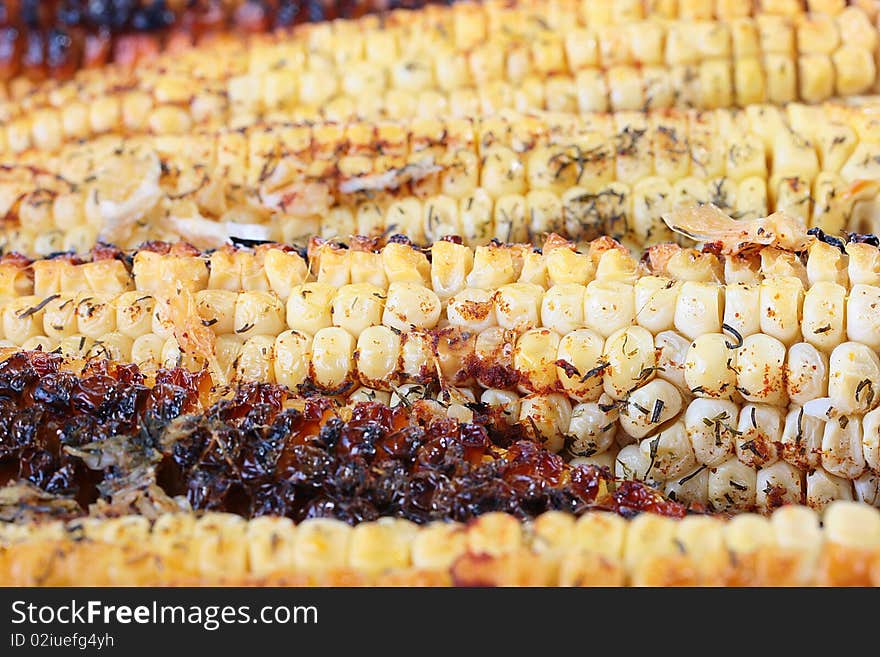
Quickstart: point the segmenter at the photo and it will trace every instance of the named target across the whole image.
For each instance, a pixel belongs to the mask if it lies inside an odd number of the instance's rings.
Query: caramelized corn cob
[[[453,241],[435,242],[428,255],[406,244],[393,242],[376,252],[363,242],[350,248],[314,243],[308,263],[297,253],[266,245],[251,251],[225,248],[203,257],[183,251],[135,253],[130,275],[120,259],[73,265],[63,259],[6,263],[1,335],[12,347],[53,349],[78,358],[93,352],[135,363],[149,372],[168,364],[209,371],[215,382],[264,381],[333,395],[364,387],[357,396],[407,405],[439,388],[446,394],[426,405],[441,414],[468,421],[474,401],[498,407],[509,418],[522,421],[545,447],[614,468],[619,476],[655,481],[678,499],[704,504],[715,510],[768,509],[788,501],[820,506],[837,497],[880,503],[878,450],[880,351],[880,255],[875,238],[829,243],[806,235],[793,220],[769,219],[721,224],[743,244],[770,245],[723,257],[668,245],[651,247],[640,262],[606,237],[581,252],[555,237],[539,252],[523,245],[468,248]],[[704,218],[675,228],[716,242],[719,219],[711,214],[709,231]],[[766,237],[781,233],[803,237],[782,247]]]
[[[606,233],[641,245],[672,238],[660,216],[677,206],[711,202],[738,218],[755,218],[779,209],[829,233],[878,231],[874,209],[880,170],[877,163],[878,130],[871,105],[859,108],[830,104],[817,107],[792,104],[785,109],[754,105],[745,110],[627,112],[583,115],[509,113],[485,119],[420,120],[402,123],[282,124],[208,134],[124,140],[110,137],[67,148],[57,158],[34,152],[17,157],[17,165],[0,170],[0,215],[3,219],[4,250],[39,256],[66,250],[87,251],[98,238],[128,248],[145,241],[184,239],[203,248],[217,247],[235,237],[304,243],[310,235],[345,239],[354,234],[372,236],[401,232],[420,244],[459,234],[471,246],[492,240],[538,242],[551,231],[582,241]]]
[[[232,46],[225,39],[220,46],[161,56],[132,70],[86,71],[65,84],[10,89],[11,101],[0,112],[8,126],[5,140],[14,153],[27,147],[44,126],[69,126],[73,138],[114,130],[184,133],[196,126],[249,125],[259,118],[303,119],[364,117],[463,116],[510,107],[562,111],[636,110],[678,106],[710,108],[766,102],[817,101],[869,92],[876,85],[877,28],[864,10],[850,6],[835,16],[811,13],[807,18],[765,14],[727,21],[653,20],[590,28],[568,6],[488,10],[482,5],[463,4],[419,12],[400,12],[390,24],[375,17],[308,26],[291,36],[267,37]]]
[[[148,380],[136,367],[94,359],[84,363],[40,352],[18,352],[0,362],[0,425],[13,440],[3,443],[4,488],[0,488],[0,518],[17,523],[82,516],[86,510],[103,517],[135,513],[148,518],[183,509],[233,512],[243,516],[282,515],[298,521],[311,517],[331,517],[353,523],[394,516],[422,523],[437,520],[465,521],[487,511],[502,510],[524,519],[550,509],[578,515],[597,507],[629,514],[646,511],[682,517],[686,507],[637,482],[615,482],[608,470],[566,463],[528,439],[522,428],[496,422],[489,408],[466,423],[371,402],[340,407],[330,398],[296,398],[284,387],[268,384],[249,384],[214,390],[205,387],[206,376],[167,369]]]
[[[559,512],[547,512],[528,524],[501,513],[489,513],[468,524],[436,523],[420,527],[404,520],[385,519],[352,527],[329,519],[308,520],[296,526],[285,518],[260,518],[247,522],[238,517],[211,512],[199,518],[182,514],[162,516],[154,522],[138,517],[7,527],[0,558],[0,584],[13,585],[279,584],[283,585],[576,586],[666,585],[791,586],[880,585],[880,512],[860,505],[838,501],[827,509],[820,524],[817,514],[802,507],[784,507],[768,518],[746,514],[728,520],[699,516],[677,519],[647,514],[628,520],[595,510],[577,519]]]
[[[220,32],[237,31],[257,33],[301,23],[333,19],[358,17],[366,13],[395,8],[411,9],[431,4],[433,0],[406,0],[402,2],[384,2],[380,0],[309,0],[302,2],[287,0],[201,0],[187,2],[147,0],[117,4],[103,2],[92,5],[75,0],[60,3],[49,0],[18,2],[10,0],[0,7],[0,47],[4,53],[0,63],[0,79],[22,74],[24,80],[14,82],[12,86],[30,87],[25,80],[69,77],[80,67],[95,67],[112,61],[127,66],[140,64],[161,52],[200,42]],[[530,10],[540,19],[542,15],[556,16],[562,11],[577,16],[581,23],[596,28],[651,18],[693,20],[734,19],[761,13],[799,17],[806,9],[803,2],[768,2],[758,3],[705,0],[664,3],[591,1],[581,3],[564,0],[560,2],[485,2],[482,8],[491,22],[498,22],[515,7],[517,11]],[[846,2],[810,2],[810,11],[835,15],[843,11]],[[876,13],[872,2],[855,2],[871,16]]]

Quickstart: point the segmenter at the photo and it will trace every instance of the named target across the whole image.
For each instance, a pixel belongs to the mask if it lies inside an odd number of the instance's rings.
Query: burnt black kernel
[[[478,404],[476,422],[464,425],[448,419],[418,420],[407,410],[374,403],[356,404],[346,422],[334,414],[333,401],[318,397],[299,402],[297,410],[284,408],[289,393],[284,387],[267,384],[243,384],[207,409],[198,405],[200,376],[181,370],[160,370],[154,387],[148,390],[135,366],[111,367],[106,363],[90,362],[81,376],[59,371],[61,359],[39,352],[22,352],[0,363],[0,432],[0,463],[18,463],[17,475],[52,493],[71,497],[84,506],[101,496],[108,497],[128,478],[146,467],[157,467],[152,478],[167,496],[183,495],[195,510],[220,510],[249,517],[269,513],[301,520],[312,517],[334,517],[351,524],[390,515],[420,522],[469,519],[489,511],[503,511],[525,519],[555,508],[578,514],[594,506],[598,489],[614,488],[609,473],[595,468],[568,468],[561,459],[513,430],[508,436],[492,424]],[[681,505],[669,505],[640,483],[618,487],[614,506],[627,512],[652,508],[673,513],[683,512]],[[77,454],[89,454],[92,471]]]

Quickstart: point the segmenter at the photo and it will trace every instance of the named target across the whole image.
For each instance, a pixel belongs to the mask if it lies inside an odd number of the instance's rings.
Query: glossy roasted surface
[[[7,520],[82,513],[90,503],[96,512],[113,515],[135,512],[152,515],[182,507],[232,512],[248,517],[270,514],[294,518],[332,517],[355,523],[388,515],[424,522],[432,520],[465,520],[490,511],[503,511],[525,519],[553,509],[579,514],[594,508],[611,509],[627,515],[646,510],[674,516],[684,515],[685,506],[663,500],[658,493],[638,482],[615,482],[608,472],[591,466],[568,466],[562,458],[529,441],[523,428],[493,421],[490,411],[475,404],[475,422],[467,424],[421,416],[410,407],[391,408],[377,403],[358,403],[353,409],[336,407],[327,398],[294,399],[282,385],[246,384],[231,390],[209,390],[204,376],[179,370],[162,370],[148,382],[133,365],[117,366],[105,361],[86,362],[72,371],[62,357],[38,352],[20,352],[0,363],[0,455],[4,485],[18,483],[14,500],[5,500],[1,514]]]

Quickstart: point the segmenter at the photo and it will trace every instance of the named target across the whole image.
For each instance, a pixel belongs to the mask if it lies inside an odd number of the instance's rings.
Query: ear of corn
[[[571,111],[638,110],[671,107],[713,108],[757,103],[818,102],[832,97],[870,93],[876,86],[877,29],[873,17],[861,7],[822,7],[832,13],[769,12],[739,18],[719,6],[723,19],[692,20],[700,12],[684,11],[682,20],[659,18],[634,2],[632,10],[596,9],[593,2],[548,5],[460,4],[431,11],[398,13],[383,23],[374,17],[305,27],[290,36],[256,39],[247,45],[226,40],[188,52],[176,52],[131,69],[85,71],[69,82],[6,92],[13,100],[0,109],[7,130],[0,144],[13,153],[46,144],[45,132],[58,133],[67,141],[106,132],[186,133],[197,126],[249,125],[261,118],[288,120],[431,116],[466,116],[503,109]]]
[[[785,507],[768,518],[746,513],[729,520],[693,516],[678,520],[645,514],[629,521],[597,510],[576,519],[565,513],[548,512],[527,525],[508,515],[490,512],[470,524],[436,523],[420,527],[400,519],[384,519],[352,527],[330,519],[309,519],[297,526],[285,518],[260,518],[245,522],[240,517],[211,512],[199,518],[182,514],[164,515],[154,522],[135,517],[7,528],[0,550],[0,581],[5,585],[116,585],[201,584],[507,586],[733,585],[738,586],[796,585],[880,585],[880,514],[874,509],[838,501],[827,509],[820,525],[818,515],[801,507]]]
[[[23,4],[15,0],[6,0],[0,12],[0,80],[11,79],[10,87],[22,89],[47,77],[63,79],[69,78],[80,68],[92,68],[112,62],[125,67],[134,67],[152,59],[162,52],[175,52],[227,32],[259,33],[306,22],[356,17],[365,13],[385,10],[385,4],[371,0],[324,1],[320,0],[226,0],[219,2],[212,0],[144,0],[119,3],[90,3],[86,0],[40,0]],[[405,4],[409,9],[428,4],[430,0],[410,0]]]
[[[880,253],[874,244],[853,241],[843,251],[817,239],[810,243],[804,265],[796,254],[768,245],[757,257],[718,256],[670,246],[650,248],[642,264],[605,237],[583,252],[554,237],[540,253],[526,246],[491,245],[474,249],[448,241],[436,242],[429,255],[403,243],[390,243],[378,251],[314,243],[308,263],[297,253],[267,245],[251,250],[222,249],[211,254],[143,251],[133,254],[131,274],[119,259],[73,264],[63,259],[5,264],[2,336],[9,346],[55,350],[70,356],[107,355],[152,370],[163,365],[208,369],[216,382],[260,380],[336,394],[378,395],[396,405],[431,396],[439,384],[442,412],[468,419],[468,404],[478,400],[501,407],[509,417],[529,423],[548,449],[615,466],[618,475],[660,481],[674,495],[722,509],[769,508],[783,501],[820,505],[839,497],[878,501],[877,440],[880,369],[876,326],[880,326]]]
[[[829,233],[875,231],[874,209],[879,171],[876,161],[877,129],[867,109],[831,104],[816,107],[794,104],[784,109],[754,105],[743,111],[722,110],[570,115],[508,113],[478,120],[452,119],[378,123],[282,124],[206,134],[125,140],[108,138],[65,149],[57,158],[35,153],[0,171],[0,201],[6,249],[40,256],[64,250],[87,251],[98,238],[129,248],[145,241],[185,239],[203,248],[219,246],[233,237],[303,243],[310,235],[346,239],[353,234],[375,236],[403,233],[420,244],[456,234],[473,246],[491,241],[539,241],[552,231],[580,241],[606,233],[642,245],[673,238],[660,217],[677,206],[712,203],[738,218],[749,219],[779,209]]]

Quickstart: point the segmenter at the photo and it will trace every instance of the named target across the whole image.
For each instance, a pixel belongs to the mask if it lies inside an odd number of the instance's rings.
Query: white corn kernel
[[[583,314],[585,325],[607,338],[614,332],[635,325],[635,299],[632,285],[616,281],[592,281],[587,285],[584,297],[584,305]]]
[[[679,478],[692,471],[696,468],[697,464],[683,421],[677,421],[669,427],[652,437],[646,438],[639,443],[639,448],[643,456],[649,463],[648,477],[662,481]]]
[[[312,344],[312,355],[310,373],[312,378],[317,385],[329,390],[336,390],[345,383],[353,369],[353,354],[355,347],[355,338],[349,333],[340,327],[327,327],[319,330],[314,336]]]
[[[782,445],[782,458],[789,463],[804,470],[814,469],[820,465],[824,423],[821,419],[806,415],[802,407],[792,406],[787,415],[781,441]]]
[[[739,409],[732,401],[718,399],[696,398],[689,404],[684,417],[685,426],[697,461],[707,466],[716,466],[728,459],[734,452],[734,442],[737,431],[735,427],[738,423]]]
[[[292,288],[287,304],[287,324],[289,328],[312,335],[316,334],[319,330],[332,325],[331,304],[336,291],[335,287],[320,283],[306,283]]]
[[[589,329],[578,329],[564,335],[560,340],[556,356],[557,374],[560,383],[567,394],[573,398],[582,401],[596,400],[603,390],[603,372],[605,368],[602,360],[604,341],[598,334]]]
[[[653,337],[649,331],[637,325],[630,325],[611,334],[606,341],[602,356],[605,367],[603,371],[603,384],[605,392],[615,399],[621,399],[638,386],[652,379],[655,375],[656,359]]]
[[[475,332],[479,332],[496,325],[497,321],[496,317],[493,294],[478,288],[465,288],[449,298],[446,313],[449,324]]]
[[[802,405],[813,399],[817,399],[827,395],[828,385],[828,357],[809,343],[802,342],[789,347],[785,368],[786,390],[791,401],[796,404]]]
[[[676,330],[692,340],[704,335],[714,333],[720,333],[722,321],[724,301],[722,294],[722,289],[718,284],[705,282],[687,281],[683,283],[676,302],[674,320]]]
[[[629,435],[637,439],[644,437],[669,420],[677,416],[682,406],[682,398],[680,393],[674,385],[661,379],[656,379],[636,389],[624,398],[620,416],[620,426]]]
[[[382,317],[382,324],[401,331],[409,331],[415,329],[429,329],[435,327],[440,317],[441,305],[439,298],[431,289],[415,283],[401,282],[392,282],[389,287]]]
[[[845,342],[832,351],[829,362],[829,374],[828,393],[831,405],[836,412],[846,415],[865,413],[880,405],[880,390],[876,389],[880,380],[880,359],[875,352],[864,344],[853,342]]]
[[[295,390],[297,386],[305,382],[309,374],[309,364],[311,360],[311,353],[312,337],[308,334],[296,331],[289,330],[281,333],[277,336],[274,347],[274,358],[273,369],[276,382]]]
[[[401,341],[399,336],[390,328],[380,325],[368,327],[361,332],[357,340],[356,361],[358,375],[364,385],[376,388],[382,388],[392,381],[398,366],[401,350]]]
[[[863,436],[861,419],[856,416],[842,416],[825,423],[822,441],[822,465],[824,469],[833,475],[848,479],[856,479],[864,472],[866,465],[862,442]]]
[[[736,458],[731,458],[709,470],[708,498],[711,509],[717,512],[727,511],[746,510],[755,506],[757,473],[754,468],[743,463]]]
[[[732,398],[737,384],[736,351],[730,348],[730,342],[728,337],[719,333],[711,333],[698,336],[688,349],[684,365],[684,376],[687,387],[693,395],[702,397],[721,398]]]

